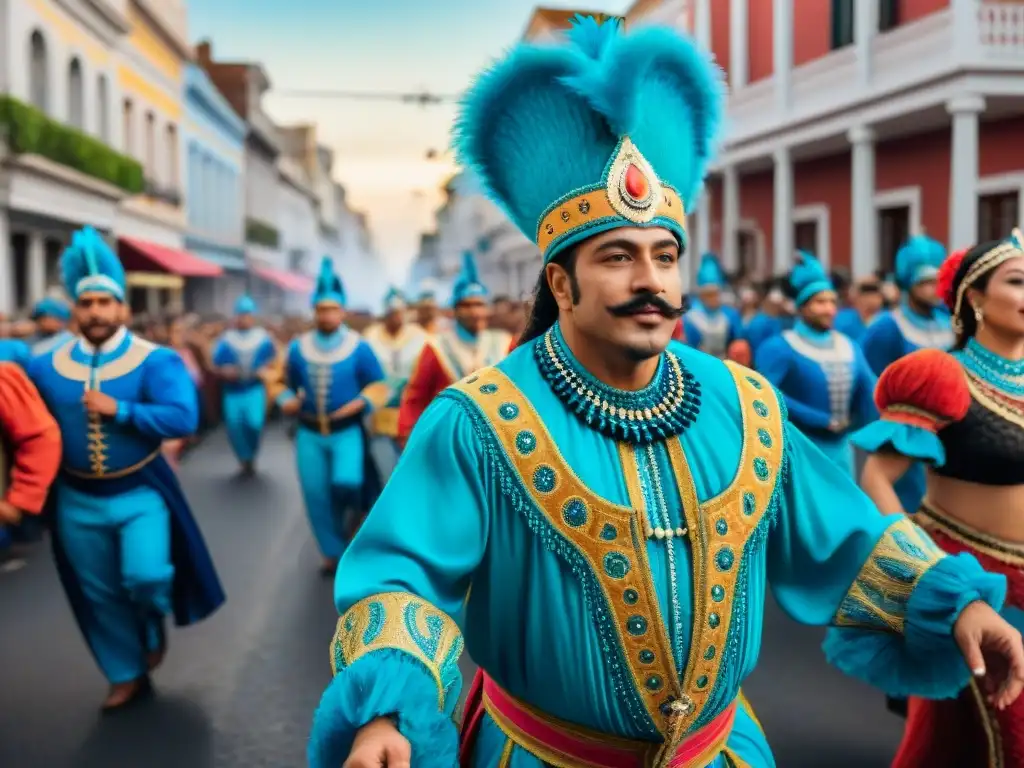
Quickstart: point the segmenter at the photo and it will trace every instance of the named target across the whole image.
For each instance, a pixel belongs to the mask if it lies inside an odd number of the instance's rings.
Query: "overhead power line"
[[[426,91],[410,93],[375,91],[318,90],[283,89],[271,91],[273,95],[291,98],[309,98],[378,101],[386,101],[423,106],[428,106],[456,102],[461,98],[456,95],[434,94]]]

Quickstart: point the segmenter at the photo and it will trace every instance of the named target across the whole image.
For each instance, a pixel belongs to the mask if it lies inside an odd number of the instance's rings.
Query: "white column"
[[[711,50],[711,0],[697,0],[695,7],[695,36],[699,46],[705,50]]]
[[[855,4],[854,33],[859,78],[861,86],[868,86],[872,76],[871,60],[872,40],[877,29],[877,2],[861,2]]]
[[[950,100],[946,106],[952,120],[951,176],[950,183],[949,248],[953,250],[970,246],[977,241],[978,235],[977,209],[978,203],[979,145],[979,114],[984,111],[986,104],[981,96],[970,94]]]
[[[722,254],[723,264],[728,272],[739,268],[738,240],[738,234],[740,219],[740,202],[739,175],[735,166],[727,166],[723,173],[723,204],[721,237],[722,243]]]
[[[694,257],[699,260],[700,255],[711,250],[711,232],[712,224],[711,209],[712,199],[706,187],[699,200],[695,218],[696,236],[696,245]]]
[[[14,311],[14,264],[8,218],[8,209],[0,205],[0,279],[0,315],[8,315]]]
[[[748,34],[748,0],[730,0],[730,52],[729,79],[730,87],[733,92],[747,84],[749,79]]]
[[[870,275],[877,266],[876,262],[877,246],[877,215],[874,204],[875,186],[875,135],[873,130],[865,126],[858,126],[848,131],[848,139],[852,146],[851,224],[852,230],[852,252],[851,265],[853,278],[858,279]]]
[[[773,11],[773,79],[777,112],[782,113],[788,112],[791,99],[791,74],[793,67],[793,38],[794,22],[793,0],[774,0]]]
[[[27,271],[27,289],[29,303],[33,304],[45,297],[46,290],[46,260],[44,240],[42,233],[32,229],[28,234]]]
[[[788,147],[780,147],[774,154],[774,180],[773,184],[774,198],[773,208],[774,214],[773,232],[774,274],[786,274],[792,266],[794,246],[793,228],[794,184],[792,158]]]

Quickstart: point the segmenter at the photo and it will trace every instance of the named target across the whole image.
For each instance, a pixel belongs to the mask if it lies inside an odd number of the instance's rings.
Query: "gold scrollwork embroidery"
[[[690,723],[696,722],[715,688],[733,615],[741,564],[747,543],[769,508],[783,459],[782,411],[773,390],[764,377],[730,361],[727,366],[735,382],[741,410],[743,441],[737,474],[725,491],[701,505],[699,514],[688,516],[693,559],[694,622],[689,657],[683,683],[684,702],[691,705],[685,716]],[[678,473],[685,463],[682,447],[677,439],[668,442],[670,455]]]
[[[635,688],[654,724],[665,734],[671,729],[670,713],[661,709],[668,696],[679,698],[678,677],[647,561],[645,538],[635,510],[601,498],[588,489],[564,459],[536,410],[510,379],[496,368],[487,368],[453,386],[470,398],[485,415],[538,510],[543,513],[551,527],[582,554],[602,591],[611,615],[616,635]]]
[[[839,607],[832,623],[836,626],[883,630],[902,634],[908,600],[922,575],[946,555],[935,545],[927,534],[907,517],[899,516],[880,537]]]
[[[409,593],[395,592],[375,594],[362,600],[351,607],[339,618],[331,646],[331,664],[333,674],[337,674],[363,657],[376,651],[388,649],[404,652],[421,663],[437,684],[439,709],[444,710],[446,705],[446,691],[458,672],[457,664],[463,648],[463,638],[458,626],[450,617],[427,601]]]

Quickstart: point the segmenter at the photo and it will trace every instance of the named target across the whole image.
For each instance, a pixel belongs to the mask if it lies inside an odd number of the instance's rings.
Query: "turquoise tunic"
[[[971,558],[945,558],[905,517],[882,517],[839,467],[821,461],[819,451],[787,422],[784,403],[762,376],[676,343],[663,356],[654,382],[642,392],[617,392],[592,379],[568,353],[557,329],[443,392],[423,415],[389,484],[339,564],[334,589],[340,621],[331,652],[336,676],[320,704],[310,741],[310,765],[317,768],[342,765],[358,728],[378,715],[397,714],[398,727],[411,741],[416,768],[453,765],[456,735],[449,720],[462,685],[457,664],[463,640],[471,655],[506,691],[547,714],[600,733],[650,742],[675,742],[705,725],[734,701],[758,657],[766,588],[792,617],[806,623],[871,629],[883,648],[906,648],[919,659],[956,650],[949,633],[964,593],[1000,602],[1003,579],[986,575]],[[741,710],[725,750],[708,765],[773,766],[770,749],[749,712]],[[488,714],[471,765],[540,768],[542,761],[508,739]],[[872,658],[850,657],[847,635],[834,641],[833,659],[853,674],[870,675]],[[958,687],[970,676],[963,662],[927,667],[923,674]],[[919,592],[932,599],[929,612],[915,608]]]
[[[19,339],[0,339],[0,362],[12,362],[26,369],[32,357],[31,350],[27,344]]]
[[[853,455],[849,440],[850,432],[878,418],[873,398],[876,379],[859,347],[846,336],[836,331],[818,332],[801,321],[794,328],[768,340],[761,346],[756,359],[756,367],[784,396],[791,421],[834,462],[848,474],[853,475]],[[846,425],[840,433],[832,432],[829,428],[833,422]]]
[[[296,444],[297,467],[308,516],[321,553],[330,560],[340,557],[350,538],[350,526],[344,516],[354,508],[369,509],[363,503],[371,496],[376,497],[379,480],[369,452],[362,419],[376,407],[383,405],[389,395],[384,373],[372,349],[356,332],[344,327],[327,336],[313,330],[295,339],[289,347],[286,364],[286,390],[278,396],[278,403],[300,396],[302,401]],[[361,397],[366,403],[363,412],[340,422],[336,416],[338,409]]]
[[[922,348],[951,349],[955,341],[949,314],[941,309],[935,308],[929,318],[912,310],[905,299],[897,309],[880,314],[865,331],[861,339],[861,344],[865,357],[876,375],[880,375],[885,368],[905,355]],[[925,493],[925,473],[923,465],[915,464],[896,485],[895,489],[905,511],[916,511]]]
[[[213,353],[213,364],[218,367],[233,366],[239,368],[240,378],[236,381],[223,382],[223,416],[229,441],[239,461],[244,463],[253,461],[258,451],[267,411],[265,387],[260,375],[262,369],[274,362],[276,355],[276,348],[272,339],[265,329],[257,327],[245,331],[234,329],[225,332],[216,343]]]

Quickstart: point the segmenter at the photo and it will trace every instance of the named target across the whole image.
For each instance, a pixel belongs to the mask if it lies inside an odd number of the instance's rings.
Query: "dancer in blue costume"
[[[763,299],[759,310],[746,324],[742,333],[750,346],[751,352],[755,360],[760,346],[769,339],[782,333],[790,324],[784,314],[783,308],[786,296],[780,287],[772,285],[768,290]]]
[[[865,331],[860,342],[866,358],[876,375],[880,375],[891,363],[916,350],[926,348],[950,350],[955,340],[949,313],[942,308],[936,285],[936,275],[947,254],[941,243],[922,234],[911,238],[897,253],[895,268],[895,280],[902,292],[900,306],[881,314]],[[924,496],[926,480],[924,466],[916,463],[899,480],[895,486],[904,510],[917,510]],[[854,437],[853,445],[869,453],[875,453],[880,447],[869,440],[873,431]]]
[[[150,690],[149,673],[162,661],[166,648],[163,617],[172,610],[179,626],[195,623],[213,613],[225,600],[217,575],[176,477],[161,454],[161,442],[194,434],[198,418],[196,391],[181,358],[173,351],[142,340],[124,328],[125,275],[117,257],[94,229],[77,231],[60,261],[65,288],[75,302],[75,317],[82,334],[32,362],[29,372],[61,429],[64,443],[62,469],[51,495],[54,551],[60,577],[85,640],[112,687],[103,707],[110,710],[126,705]]]
[[[71,339],[73,335],[67,327],[71,319],[71,310],[65,302],[56,298],[48,297],[39,301],[33,309],[32,318],[36,325],[36,333],[27,340],[33,356],[45,354]]]
[[[696,279],[697,300],[683,318],[685,341],[691,346],[721,359],[726,357],[730,343],[742,336],[742,321],[736,308],[723,305],[722,291],[727,285],[727,278],[716,256],[710,252],[702,256]]]
[[[860,343],[868,327],[881,315],[884,304],[880,282],[877,277],[872,276],[858,281],[851,292],[851,306],[845,307],[838,312],[835,322],[835,329],[851,338],[855,342]]]
[[[276,398],[284,414],[298,416],[299,428],[295,439],[299,478],[311,527],[324,560],[323,571],[332,575],[357,523],[351,516],[366,514],[380,490],[380,478],[368,447],[363,417],[386,404],[389,391],[381,365],[372,349],[356,332],[344,326],[346,298],[341,280],[334,274],[331,259],[324,257],[312,300],[317,328],[293,340],[285,357],[285,389]]]
[[[234,327],[223,334],[214,347],[213,364],[223,382],[223,417],[230,444],[241,465],[242,475],[251,476],[255,470],[255,461],[266,419],[267,409],[266,387],[263,380],[269,367],[276,361],[277,349],[269,333],[256,323],[257,306],[250,296],[242,296],[237,300],[234,310]]]
[[[671,30],[650,27],[624,35],[616,22],[579,19],[562,46],[520,44],[471,87],[457,125],[460,160],[483,178],[488,191],[538,245],[545,262],[524,342],[501,363],[471,375],[440,395],[417,426],[395,473],[339,566],[334,590],[340,617],[330,656],[336,674],[315,716],[309,754],[312,768],[451,767],[457,758],[452,715],[462,684],[458,664],[464,641],[484,673],[468,699],[460,764],[471,767],[610,766],[774,766],[771,751],[739,688],[756,663],[767,584],[786,610],[802,622],[843,625],[854,658],[840,642],[835,658],[849,670],[898,687],[955,690],[970,676],[953,639],[954,628],[974,667],[981,664],[974,635],[988,651],[1004,643],[1016,671],[1024,666],[1020,638],[984,601],[1001,606],[1006,580],[984,573],[971,557],[944,557],[906,517],[883,517],[849,479],[787,422],[784,403],[762,376],[682,345],[666,350],[682,307],[680,255],[687,243],[685,223],[711,155],[723,105],[720,75],[704,52]],[[1023,683],[1012,677],[998,703],[1015,696]],[[874,655],[889,651],[886,666],[877,666]]]
[[[795,327],[762,343],[757,356],[757,368],[784,396],[790,419],[817,447],[848,475],[853,476],[853,453],[849,443],[849,433],[877,418],[873,397],[876,380],[859,347],[848,337],[833,329],[837,306],[837,295],[832,283],[815,257],[807,252],[799,252],[799,262],[791,273],[790,282],[800,318]]]
[[[936,274],[946,255],[945,248],[937,241],[923,234],[911,238],[897,253],[895,279],[902,293],[900,306],[881,314],[864,332],[861,342],[867,360],[877,375],[902,356],[921,348],[950,349],[955,341],[949,314],[941,308],[936,287]]]
[[[372,444],[379,467],[387,477],[395,465],[400,450],[398,440],[399,408],[405,387],[412,375],[429,335],[420,325],[407,321],[408,306],[405,299],[397,289],[391,288],[385,298],[383,321],[373,325],[365,331],[364,337],[373,349],[385,373],[389,391],[389,398],[385,406],[375,411],[371,419]]]

